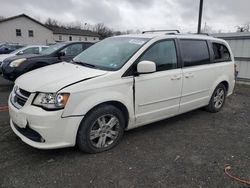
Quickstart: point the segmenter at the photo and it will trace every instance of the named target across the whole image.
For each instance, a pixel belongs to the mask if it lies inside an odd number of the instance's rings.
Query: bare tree
[[[45,25],[50,26],[61,26],[57,20],[50,18],[48,18],[45,23]]]
[[[244,24],[246,25],[236,26],[237,30],[237,32],[249,32],[249,24]]]
[[[99,34],[100,35],[100,39],[103,39],[108,37],[113,36],[113,31],[102,23],[98,23],[100,24],[96,24],[93,28],[93,31]]]

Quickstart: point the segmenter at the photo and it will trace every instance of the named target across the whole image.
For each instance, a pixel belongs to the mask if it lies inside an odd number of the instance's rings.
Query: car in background
[[[79,54],[83,51],[95,43],[85,42],[63,42],[61,43],[56,43],[40,53],[39,55],[34,55],[26,54],[8,58],[3,61],[1,68],[3,77],[8,80],[14,81],[16,78],[25,73],[38,68],[57,63],[64,61],[70,62],[75,56]]]
[[[40,45],[28,45],[30,46],[26,46],[18,49],[8,54],[0,54],[0,74],[1,72],[1,65],[4,59],[15,56],[19,55],[30,54],[40,54],[41,51],[46,49],[50,46]]]
[[[23,47],[25,46],[23,45],[15,44],[3,43],[5,44],[0,44],[0,54],[7,54],[11,53],[11,52]]]

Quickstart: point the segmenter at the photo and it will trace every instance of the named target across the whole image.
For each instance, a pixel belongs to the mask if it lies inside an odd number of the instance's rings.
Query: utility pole
[[[199,13],[198,23],[198,27],[197,32],[198,34],[201,33],[201,26],[202,18],[203,4],[203,0],[200,0]]]

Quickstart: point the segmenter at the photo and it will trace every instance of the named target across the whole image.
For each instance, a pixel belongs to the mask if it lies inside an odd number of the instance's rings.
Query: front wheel
[[[225,102],[227,92],[225,86],[223,84],[219,84],[214,91],[211,98],[209,103],[207,107],[206,106],[206,110],[213,113],[218,112],[221,110]]]
[[[114,106],[110,105],[102,105],[90,111],[87,115],[83,120],[79,128],[77,136],[77,144],[80,149],[81,150],[88,153],[96,153],[105,151],[110,149],[117,145],[123,136],[125,124],[125,120],[122,111]]]

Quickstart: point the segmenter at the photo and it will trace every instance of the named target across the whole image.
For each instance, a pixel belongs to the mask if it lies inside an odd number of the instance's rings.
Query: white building
[[[15,43],[24,45],[35,44],[39,44],[43,45],[52,44],[56,42],[65,41],[84,41],[95,42],[99,40],[99,34],[87,30],[75,29],[68,29],[60,27],[49,27],[30,17],[24,14],[15,16],[0,21],[0,43]]]
[[[249,80],[250,82],[250,32],[238,32],[234,33],[223,33],[213,34],[214,37],[221,38],[227,41],[229,44],[234,54],[235,61],[237,65],[237,70],[239,71],[238,76],[238,78],[244,80]]]
[[[88,30],[86,30],[71,28],[67,29],[67,28],[53,26],[49,28],[53,31],[54,36],[53,37],[54,41],[58,42],[65,41],[79,41],[94,42],[99,41],[99,36],[98,34]]]

